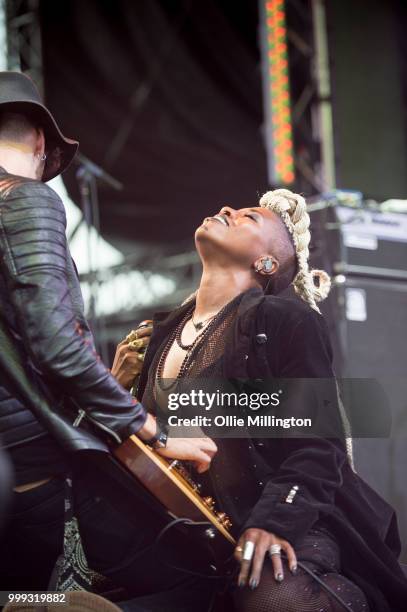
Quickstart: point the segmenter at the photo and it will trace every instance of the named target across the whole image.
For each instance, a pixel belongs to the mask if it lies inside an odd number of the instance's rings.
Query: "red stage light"
[[[271,123],[274,168],[275,182],[290,183],[294,180],[292,125],[289,88],[288,65],[287,34],[285,15],[285,5],[283,0],[268,0],[264,2],[265,26],[265,52],[268,66],[265,75],[268,80],[267,89],[270,95],[269,100],[269,119]]]

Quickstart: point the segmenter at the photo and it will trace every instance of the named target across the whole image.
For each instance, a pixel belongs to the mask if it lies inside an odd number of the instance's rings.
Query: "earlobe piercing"
[[[256,261],[255,268],[256,272],[262,273],[264,274],[268,274],[272,272],[273,264],[274,260],[270,257],[262,257],[257,263]]]

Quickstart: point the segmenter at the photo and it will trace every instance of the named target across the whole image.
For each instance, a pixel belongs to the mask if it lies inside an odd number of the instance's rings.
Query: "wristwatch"
[[[157,419],[156,424],[157,422],[157,429],[156,434],[150,439],[143,441],[154,449],[161,449],[166,447],[168,438],[167,430],[166,426]]]

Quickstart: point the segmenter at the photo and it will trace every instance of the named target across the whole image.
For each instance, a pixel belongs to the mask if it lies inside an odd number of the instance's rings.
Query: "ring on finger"
[[[281,553],[282,547],[278,544],[274,544],[270,546],[269,551],[269,555],[271,556],[276,555],[280,555]]]
[[[246,541],[244,546],[243,553],[243,557],[242,557],[244,561],[251,561],[253,557],[255,548],[255,546],[254,542],[250,541]]]
[[[141,339],[137,339],[129,342],[128,345],[130,347],[137,350],[143,347],[143,342]]]
[[[126,341],[129,342],[133,340],[138,338],[138,330],[134,330],[134,328],[126,337]]]
[[[142,362],[144,362],[145,356],[145,352],[138,352],[137,355],[137,359]]]

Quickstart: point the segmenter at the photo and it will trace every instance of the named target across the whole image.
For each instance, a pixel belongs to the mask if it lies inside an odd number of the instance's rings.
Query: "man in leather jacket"
[[[43,105],[35,87],[29,78],[19,73],[0,72],[0,317],[10,341],[10,352],[2,346],[0,390],[0,431],[3,444],[12,460],[16,478],[13,508],[6,539],[8,554],[1,562],[2,588],[45,589],[53,565],[62,545],[63,527],[64,478],[69,471],[72,453],[82,450],[108,452],[109,444],[118,444],[134,433],[156,447],[159,432],[154,417],[147,414],[142,405],[120,386],[101,361],[95,350],[93,338],[83,313],[83,303],[78,279],[65,236],[66,219],[63,204],[55,192],[44,183],[66,169],[75,154],[78,144],[62,135],[51,114]],[[83,489],[77,495],[77,512],[87,554],[96,569],[122,581],[114,568],[149,542],[154,530],[138,528],[95,497],[90,498]],[[201,472],[208,468],[216,447],[210,439],[166,439],[161,436],[158,450],[163,456],[192,460]],[[20,393],[24,383],[28,382],[34,390],[29,397]],[[18,355],[24,369],[16,368],[11,356],[12,352]],[[105,521],[98,524],[91,512],[96,499],[98,506],[94,513]],[[117,532],[108,534],[106,526],[115,523]],[[131,575],[132,561],[129,557],[127,569]],[[134,577],[122,579],[124,583],[134,581]],[[87,422],[91,424],[92,431],[82,425]],[[99,475],[91,474],[92,480],[97,481]]]

